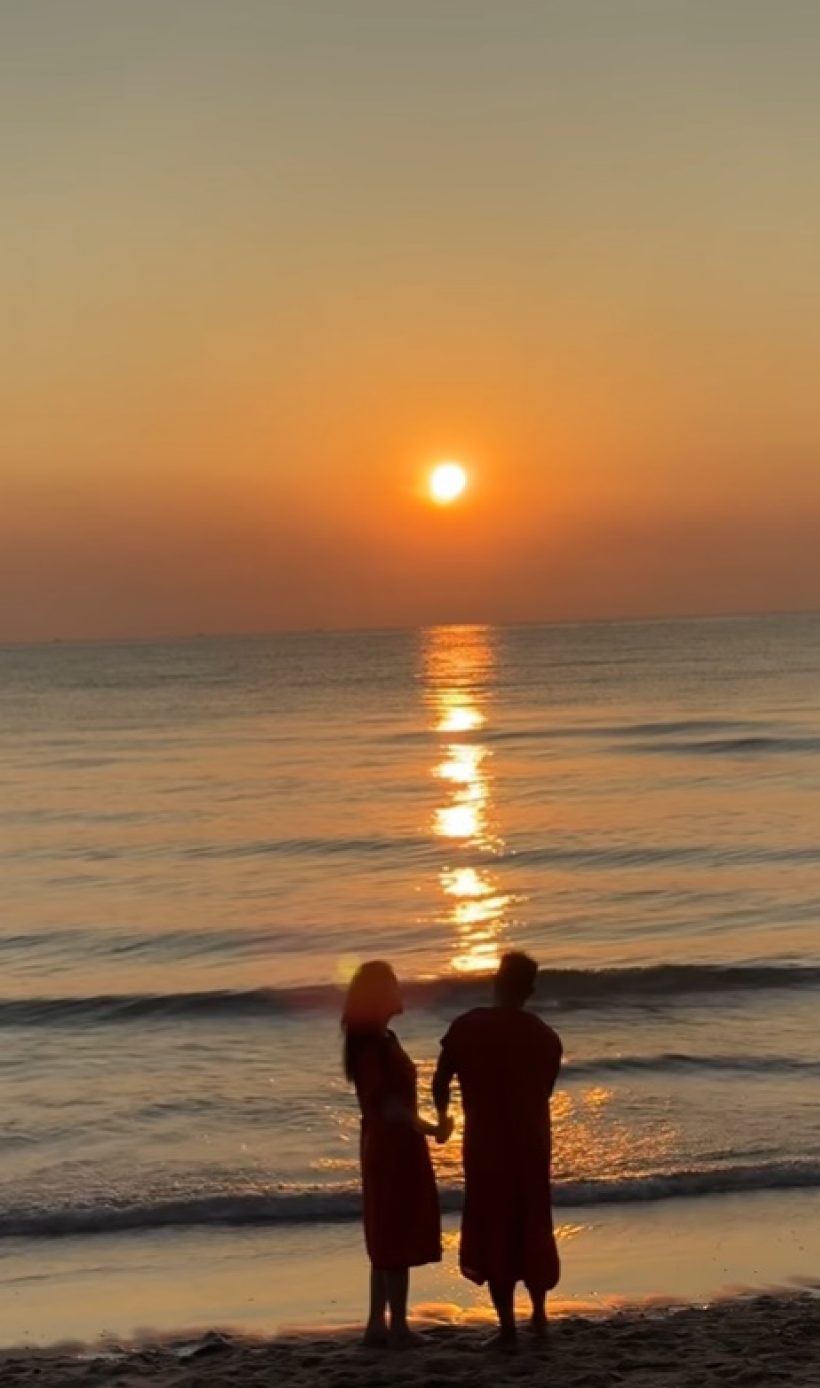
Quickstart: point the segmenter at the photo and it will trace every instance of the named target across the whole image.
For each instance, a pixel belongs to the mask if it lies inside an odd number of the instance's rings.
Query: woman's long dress
[[[361,1162],[365,1243],[372,1265],[381,1270],[399,1269],[441,1261],[441,1233],[438,1194],[426,1138],[402,1121],[384,1117],[384,1106],[392,1101],[415,1113],[417,1098],[416,1068],[392,1031],[363,1042],[356,1061],[354,1080],[361,1111]]]

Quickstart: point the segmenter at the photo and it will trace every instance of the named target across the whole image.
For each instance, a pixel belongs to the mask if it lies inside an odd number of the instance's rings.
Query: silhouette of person
[[[480,1285],[487,1282],[499,1322],[498,1347],[515,1348],[514,1292],[517,1281],[524,1281],[532,1303],[531,1329],[539,1335],[547,1334],[546,1294],[558,1283],[560,1268],[552,1221],[550,1181],[551,1143],[549,1101],[561,1064],[562,1045],[556,1032],[523,1006],[533,992],[538,971],[536,963],[523,953],[504,954],[494,981],[494,1006],[472,1010],[455,1020],[442,1040],[440,1057],[433,1081],[433,1097],[442,1123],[448,1114],[452,1078],[458,1077],[464,1113],[464,1195],[459,1262],[464,1276]]]
[[[418,1117],[416,1068],[387,1023],[404,1009],[395,972],[384,961],[371,961],[360,966],[349,987],[342,1017],[344,1071],[355,1087],[361,1111],[361,1164],[365,1244],[371,1265],[369,1315],[364,1337],[366,1346],[408,1347],[420,1340],[407,1326],[409,1268],[441,1260],[441,1237],[438,1193],[425,1137],[434,1136],[443,1142],[450,1134],[453,1124],[445,1116],[436,1126]],[[387,1308],[390,1313],[389,1331],[386,1319]]]

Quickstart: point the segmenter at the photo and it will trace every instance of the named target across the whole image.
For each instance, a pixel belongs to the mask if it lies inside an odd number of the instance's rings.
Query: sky
[[[820,93],[820,6],[809,0],[0,0],[0,295],[0,641],[806,609],[820,607]],[[463,461],[471,482],[459,504],[436,508],[425,492],[428,469],[445,457]]]

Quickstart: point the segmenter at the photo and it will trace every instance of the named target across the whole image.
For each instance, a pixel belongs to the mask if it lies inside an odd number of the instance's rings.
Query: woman
[[[407,1326],[409,1268],[441,1260],[440,1216],[436,1185],[426,1141],[427,1135],[446,1142],[453,1124],[444,1118],[438,1126],[424,1121],[418,1116],[416,1069],[387,1023],[404,1009],[393,968],[380,960],[362,964],[350,984],[342,1017],[345,1074],[355,1087],[361,1111],[361,1161],[365,1242],[371,1265],[369,1316],[364,1338],[365,1345],[407,1347],[420,1341]],[[390,1308],[390,1331],[385,1317]]]

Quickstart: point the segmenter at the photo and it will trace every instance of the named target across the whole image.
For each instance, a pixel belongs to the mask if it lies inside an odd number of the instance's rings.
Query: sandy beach
[[[763,1296],[659,1313],[631,1312],[605,1317],[568,1316],[555,1322],[547,1344],[531,1341],[523,1332],[518,1353],[504,1356],[487,1348],[490,1332],[486,1326],[418,1324],[427,1342],[419,1349],[402,1353],[362,1351],[356,1330],[283,1336],[267,1341],[238,1339],[214,1333],[192,1342],[169,1342],[134,1349],[110,1347],[104,1352],[61,1350],[4,1354],[0,1360],[1,1381],[10,1388],[33,1388],[34,1384],[108,1385],[127,1388],[150,1383],[162,1388],[224,1388],[229,1385],[286,1384],[298,1388],[379,1388],[383,1385],[435,1388],[439,1385],[488,1384],[509,1381],[525,1386],[549,1381],[571,1388],[601,1388],[628,1383],[631,1388],[709,1388],[713,1385],[816,1385],[820,1378],[820,1299],[805,1293],[791,1297]]]

